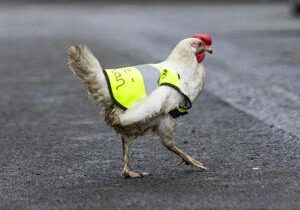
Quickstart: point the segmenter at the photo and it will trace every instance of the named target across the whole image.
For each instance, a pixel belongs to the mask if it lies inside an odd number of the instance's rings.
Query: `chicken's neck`
[[[182,90],[188,95],[192,102],[193,101],[194,101],[202,90],[204,77],[204,69],[202,63],[205,57],[205,53],[199,53],[196,58],[195,53],[191,52],[193,51],[183,50],[179,48],[175,48],[172,53],[171,53],[167,59],[168,62],[176,64],[179,68],[177,73],[180,75],[182,81],[181,86]]]
[[[187,80],[187,81],[193,79],[193,78],[197,72],[197,68],[199,64],[197,61],[197,58],[195,54],[187,46],[183,45],[178,45],[178,46],[174,48],[174,49],[171,53],[167,59],[168,62],[174,63],[178,66],[180,66],[180,67],[177,73],[184,78],[188,79]],[[185,71],[181,72],[180,68],[181,69],[186,69]]]

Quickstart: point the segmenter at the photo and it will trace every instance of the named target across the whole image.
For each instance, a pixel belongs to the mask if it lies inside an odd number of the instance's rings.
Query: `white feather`
[[[102,69],[98,61],[86,46],[71,46],[68,51],[69,55],[69,65],[71,70],[81,79],[85,82],[89,91],[96,103],[100,105],[104,111],[109,123],[115,127],[123,127],[123,131],[126,132],[126,127],[135,124],[143,125],[147,129],[152,129],[158,126],[165,120],[171,121],[168,112],[184,104],[184,100],[182,95],[172,88],[167,86],[159,86],[146,98],[140,101],[125,111],[125,112],[115,105],[112,105],[113,103],[109,93],[106,81],[103,74]],[[203,64],[197,62],[195,54],[196,49],[194,43],[200,40],[194,38],[190,38],[180,41],[165,61],[157,64],[157,67],[171,69],[177,72],[180,76],[180,88],[190,99],[193,102],[200,93],[203,87],[205,74]],[[138,129],[136,134],[139,135]]]

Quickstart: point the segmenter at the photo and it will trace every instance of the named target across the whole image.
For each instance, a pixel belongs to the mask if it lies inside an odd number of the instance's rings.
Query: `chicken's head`
[[[207,52],[211,54],[213,52],[211,47],[212,43],[212,39],[210,35],[206,34],[196,34],[191,37],[199,39],[198,40],[195,44],[194,42],[195,47],[194,45],[195,52],[197,59],[198,62],[200,63],[204,60],[205,56],[205,52]]]

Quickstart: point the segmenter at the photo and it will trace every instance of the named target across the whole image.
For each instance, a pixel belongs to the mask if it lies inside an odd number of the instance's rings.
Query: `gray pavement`
[[[283,209],[300,209],[299,161],[300,115],[300,20],[291,18],[285,4],[255,5],[200,5],[195,4],[179,5],[86,5],[80,4],[40,5],[33,4],[24,6],[0,5],[0,168],[0,209]],[[206,58],[207,79],[205,91],[193,106],[192,114],[181,118],[177,131],[178,145],[210,166],[208,171],[200,171],[184,165],[175,166],[180,160],[160,145],[159,139],[152,137],[138,139],[133,146],[131,155],[132,169],[152,172],[152,176],[142,179],[124,179],[120,177],[121,164],[121,140],[98,116],[95,106],[88,99],[82,84],[67,70],[65,49],[72,43],[86,43],[95,53],[104,67],[114,67],[160,61],[167,56],[174,45],[181,39],[199,32],[210,33],[214,39],[214,54]]]

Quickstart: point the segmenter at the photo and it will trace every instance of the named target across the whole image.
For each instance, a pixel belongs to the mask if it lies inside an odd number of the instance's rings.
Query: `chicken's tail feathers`
[[[104,104],[111,103],[111,99],[108,90],[106,81],[103,72],[102,68],[99,63],[97,59],[89,49],[89,48],[84,45],[74,45],[69,47],[67,51],[68,55],[68,65],[70,70],[84,82],[87,87],[89,95],[93,98],[97,105]]]

